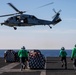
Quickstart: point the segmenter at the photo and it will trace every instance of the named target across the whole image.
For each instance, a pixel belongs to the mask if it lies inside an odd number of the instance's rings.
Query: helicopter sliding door
[[[24,20],[24,23],[28,24],[28,19],[26,18],[24,18],[23,22]]]

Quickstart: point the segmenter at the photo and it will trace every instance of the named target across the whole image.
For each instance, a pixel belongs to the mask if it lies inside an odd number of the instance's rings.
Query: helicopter
[[[60,12],[61,11],[60,9],[57,13],[54,8],[53,10],[55,13],[54,17],[53,15],[53,20],[51,21],[40,19],[39,19],[35,16],[33,15],[23,14],[27,12],[25,11],[21,11],[16,8],[12,3],[7,3],[8,5],[14,9],[17,13],[9,14],[5,15],[1,15],[0,17],[12,16],[8,18],[8,19],[1,23],[1,25],[5,25],[11,27],[13,27],[15,31],[17,28],[17,27],[26,26],[30,26],[43,25],[47,25],[51,28],[53,28],[49,25],[53,24],[51,25],[55,25],[61,21],[62,21],[60,17],[59,18]]]

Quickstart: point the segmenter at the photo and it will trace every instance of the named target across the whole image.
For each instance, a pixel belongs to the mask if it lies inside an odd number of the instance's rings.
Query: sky
[[[0,0],[0,15],[2,15],[11,13],[15,13],[15,12],[10,6],[9,7],[7,3],[11,3],[20,10],[24,11],[28,11],[25,14],[33,15],[40,19],[50,20],[50,21],[52,20],[52,16],[56,15],[55,14],[52,9],[55,8],[56,11],[63,10],[60,13],[60,17],[62,20],[62,21],[54,26],[53,25],[51,30],[47,25],[45,26],[40,25],[42,26],[23,27],[17,27],[17,30],[15,30],[11,27],[5,26],[6,25],[0,26],[0,49],[19,49],[23,46],[25,46],[27,50],[28,49],[59,49],[63,46],[67,49],[72,49],[76,43],[76,0]],[[39,7],[46,4],[51,3],[51,2],[55,2],[54,3],[45,7],[37,9]],[[1,16],[0,21],[0,23],[5,22],[3,21],[7,19],[8,18],[10,17],[4,17],[2,18]]]

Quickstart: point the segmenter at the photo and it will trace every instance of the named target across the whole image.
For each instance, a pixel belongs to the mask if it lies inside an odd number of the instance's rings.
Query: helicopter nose
[[[6,20],[5,23],[8,23],[10,21]]]

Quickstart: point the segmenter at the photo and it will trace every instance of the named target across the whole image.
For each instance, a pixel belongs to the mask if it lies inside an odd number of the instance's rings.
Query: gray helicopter
[[[51,28],[53,27],[50,26],[51,24],[54,25],[60,22],[61,21],[62,21],[60,17],[59,18],[60,12],[61,11],[60,9],[57,13],[54,8],[53,10],[55,13],[55,14],[52,21],[45,20],[41,19],[39,19],[33,15],[32,15],[23,14],[27,12],[25,11],[21,11],[16,8],[12,3],[8,3],[8,5],[12,7],[17,13],[12,14],[2,15],[0,17],[12,16],[10,17],[2,23],[1,24],[1,25],[5,25],[11,27],[13,27],[16,31],[17,27],[26,26],[30,26],[43,25],[47,25]]]

